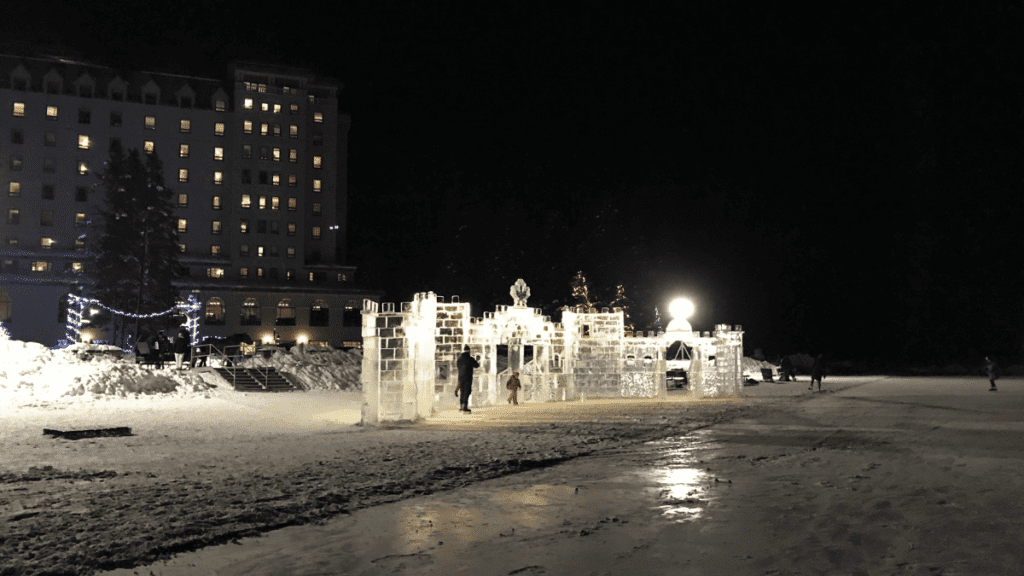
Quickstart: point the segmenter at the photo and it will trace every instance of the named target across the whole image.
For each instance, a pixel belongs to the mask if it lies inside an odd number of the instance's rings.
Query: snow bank
[[[357,391],[361,390],[361,380],[362,354],[361,350],[338,350],[309,346],[293,346],[290,352],[275,347],[270,358],[265,358],[258,353],[256,357],[245,362],[243,366],[270,366],[280,372],[292,375],[308,390],[348,390]]]
[[[773,378],[778,378],[778,367],[766,361],[759,361],[749,357],[743,357],[741,366],[744,380],[749,379],[761,380],[763,376],[761,370],[764,369],[772,369]]]
[[[142,368],[123,356],[120,350],[112,346],[77,344],[64,349],[51,350],[37,343],[0,339],[0,403],[7,406],[17,406],[62,400],[74,401],[91,400],[104,397],[149,394],[188,395],[205,394],[211,387],[197,376],[186,372],[176,372],[170,369],[154,370]]]

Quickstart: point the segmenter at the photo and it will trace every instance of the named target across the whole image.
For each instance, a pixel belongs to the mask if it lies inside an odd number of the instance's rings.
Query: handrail
[[[245,344],[230,345],[220,348],[211,343],[196,345],[197,349],[207,348],[207,354],[195,354],[193,358],[206,358],[205,364],[209,366],[209,359],[218,356],[226,360],[228,365],[224,366],[232,375],[232,387],[236,386],[238,369],[253,377],[265,390],[269,389],[269,383],[271,367],[254,365],[247,367],[240,365],[245,359],[251,357],[245,351],[254,345]],[[262,383],[258,382],[262,376]]]

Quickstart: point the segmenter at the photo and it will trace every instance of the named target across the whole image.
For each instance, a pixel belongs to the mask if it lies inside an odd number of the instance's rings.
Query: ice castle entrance
[[[665,334],[625,333],[621,309],[579,312],[566,308],[562,310],[562,323],[554,323],[538,309],[526,306],[530,291],[521,278],[510,288],[513,306],[497,306],[494,312],[485,312],[482,318],[471,317],[469,305],[454,297],[449,303],[431,292],[416,294],[412,302],[403,303],[398,311],[392,303],[363,302],[363,422],[371,424],[414,420],[435,414],[438,410],[456,408],[457,358],[466,345],[481,365],[475,374],[470,406],[494,406],[506,402],[505,383],[513,371],[518,371],[524,388],[519,393],[520,402],[544,402],[600,398],[664,398],[666,393]],[[700,384],[693,388],[702,395],[741,394],[742,388],[739,360],[742,355],[742,333],[720,325],[713,338],[701,339],[707,351],[739,346],[730,355],[718,350],[718,357],[728,357],[731,361],[717,363],[714,370],[702,369]]]

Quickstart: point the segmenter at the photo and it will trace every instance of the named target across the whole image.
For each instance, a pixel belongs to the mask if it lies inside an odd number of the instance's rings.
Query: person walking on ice
[[[815,359],[811,369],[811,374],[810,378],[811,380],[809,390],[813,390],[814,382],[817,381],[818,385],[818,390],[820,393],[821,389],[822,381],[826,374],[826,369],[823,354],[819,354]]]
[[[463,352],[457,360],[458,376],[458,382],[460,397],[460,411],[467,413],[472,413],[468,406],[469,397],[472,391],[473,370],[480,366],[477,360],[470,355],[470,347],[466,345]]]
[[[990,382],[990,387],[989,391],[997,391],[995,381],[998,377],[998,365],[991,357],[987,356],[985,358],[986,371]]]
[[[519,372],[515,370],[506,383],[506,387],[509,391],[507,402],[514,405],[518,405],[517,393],[522,386],[519,377]]]

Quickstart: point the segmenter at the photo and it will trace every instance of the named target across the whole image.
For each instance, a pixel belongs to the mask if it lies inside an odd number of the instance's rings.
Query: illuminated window
[[[144,128],[148,130],[155,130],[155,116],[145,116],[144,123]]]
[[[297,198],[293,197],[289,197],[288,200],[288,209],[289,211],[293,211],[297,210]]]
[[[267,123],[261,123],[261,135],[266,137],[269,133],[269,124]]]
[[[295,256],[295,247],[289,246],[286,250],[286,257],[289,258],[294,258]]]
[[[313,179],[313,191],[316,192],[321,192],[322,188],[322,180],[320,179]]]
[[[9,197],[20,197],[21,189],[20,182],[9,182]]]
[[[187,231],[187,219],[178,219],[177,229],[179,233],[186,233]]]
[[[246,220],[241,220],[240,225],[240,233],[245,234],[249,233],[249,222]]]
[[[299,112],[299,108],[298,104],[293,103],[291,104],[290,105],[290,114],[298,114]]]
[[[189,145],[187,144],[180,144],[179,149],[179,156],[182,158],[188,158],[189,156]]]
[[[186,244],[182,243],[181,243],[177,246],[179,246],[179,252],[183,254],[186,253],[187,249],[187,248]]]
[[[241,309],[241,325],[260,325],[260,309],[258,303],[255,298],[247,298],[243,303]]]
[[[243,101],[243,105],[245,109],[252,109],[253,107],[253,99],[251,98],[245,98]]]
[[[295,223],[291,222],[289,222],[287,226],[287,235],[290,236],[294,236],[296,233],[297,227]]]
[[[278,210],[280,207],[280,201],[279,197],[276,197],[276,196],[271,198],[271,209],[274,210]]]
[[[274,127],[273,134],[276,138],[281,136],[281,129],[279,124],[274,124],[273,129]]]
[[[266,112],[268,112],[270,108],[269,107],[269,103],[265,102],[262,102],[261,105],[261,111]]]
[[[317,155],[313,156],[313,168],[318,169],[322,168],[322,157]]]
[[[251,196],[248,194],[242,194],[241,201],[241,207],[244,208],[250,208],[251,206]]]
[[[243,278],[248,276],[248,268],[246,267],[242,267],[239,269],[239,273],[240,277],[244,277]]]
[[[263,246],[258,246],[257,249],[257,256],[259,257],[263,257],[265,252],[265,247]]]
[[[84,224],[87,222],[85,213],[76,213],[75,216],[75,224],[82,225],[80,224]]]
[[[264,275],[264,268],[260,267],[257,267],[256,271],[257,273],[257,277],[262,278]]]
[[[223,161],[224,157],[224,147],[214,147],[214,161]]]
[[[294,163],[298,161],[298,151],[295,149],[290,149],[289,152],[289,161]]]
[[[89,169],[87,161],[79,161],[77,170],[78,174],[83,175],[89,174]]]
[[[223,100],[217,100],[215,103],[215,110],[221,112],[226,111],[226,102]]]
[[[216,185],[222,185],[223,183],[223,172],[217,171],[216,170],[213,174],[213,183]]]
[[[258,202],[258,206],[260,210],[266,209],[267,205],[267,200],[265,196],[260,196]]]
[[[225,123],[221,122],[217,122],[215,125],[215,136],[225,136]]]
[[[52,268],[50,262],[44,261],[32,261],[31,264],[31,272],[50,272]]]
[[[278,173],[273,173],[272,176],[272,185],[277,186],[281,185],[280,184],[280,174]]]
[[[280,161],[281,159],[281,149],[279,148],[273,148],[272,152],[274,161]]]
[[[49,249],[56,244],[53,238],[49,237],[40,237],[40,247],[44,249]]]
[[[309,102],[311,103],[315,103],[315,95],[313,94],[309,94],[308,97]]]
[[[11,156],[10,162],[11,170],[18,171],[22,170],[22,161],[21,157],[17,156]]]
[[[210,250],[211,255],[216,256],[221,254],[221,246],[219,245],[211,245]]]
[[[323,115],[321,112],[317,112],[313,114],[313,119],[315,123],[322,123],[323,121]]]
[[[313,226],[315,227],[312,227],[312,238],[315,239],[319,239],[321,236],[321,227],[317,226]]]
[[[273,112],[276,114],[281,112],[282,108],[281,104],[274,103],[273,108]]]
[[[286,280],[290,281],[294,281],[296,277],[294,269],[286,269]]]
[[[179,170],[179,182],[188,182],[189,175],[188,173],[188,169],[182,168],[180,169]]]
[[[222,233],[222,222],[217,220],[211,221],[211,234],[218,235]],[[219,209],[219,201],[216,207],[216,209]]]
[[[80,262],[72,262],[71,266],[71,270],[76,273],[79,273],[83,271],[83,264]]]
[[[178,207],[188,207],[188,195],[185,193],[178,193]]]
[[[291,300],[286,298],[278,302],[277,309],[277,314],[276,325],[281,326],[294,326],[295,324],[296,315],[295,308]]]
[[[289,126],[289,132],[290,138],[298,138],[298,126],[293,124]]]
[[[78,135],[78,149],[90,149],[90,139],[88,135]]]
[[[205,312],[204,316],[206,324],[223,324],[225,315],[225,306],[222,298],[214,297],[208,300],[205,307]]]
[[[189,119],[180,119],[180,132],[185,133],[190,133],[191,127],[191,123]]]
[[[222,207],[221,201],[221,197],[219,196],[213,196],[212,199],[212,203],[211,208],[214,210],[220,210]]]
[[[152,154],[155,150],[155,145],[154,141],[144,141],[144,152],[147,154]]]
[[[297,176],[294,174],[289,174],[288,179],[288,185],[291,187],[296,187],[297,185]]]
[[[25,117],[25,106],[24,102],[14,102],[12,112],[13,116],[18,117]]]
[[[243,132],[246,134],[250,134],[252,133],[253,125],[252,121],[248,120],[244,120],[243,123]]]
[[[308,281],[313,282],[315,281],[315,276],[313,272],[309,272],[308,275]]]
[[[225,274],[224,268],[216,267],[207,267],[207,276],[211,278],[223,278]]]
[[[48,120],[54,120],[54,121],[58,119],[58,107],[54,106],[46,106],[46,116]]]
[[[321,213],[321,204],[315,201],[312,205],[312,213],[315,215],[320,215]]]

